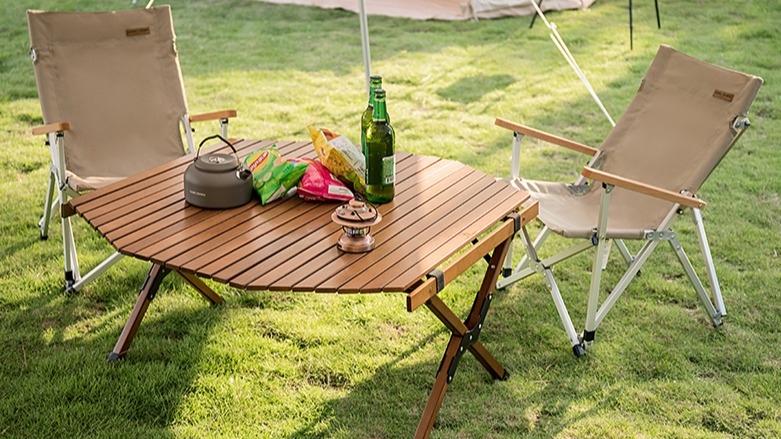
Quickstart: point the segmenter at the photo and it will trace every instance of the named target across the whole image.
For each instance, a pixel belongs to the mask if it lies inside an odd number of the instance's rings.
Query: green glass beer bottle
[[[382,77],[378,75],[372,75],[370,78],[370,84],[368,106],[363,112],[361,118],[361,150],[364,156],[367,154],[366,149],[365,136],[368,129],[372,122],[374,103],[374,91],[382,88]]]
[[[366,133],[366,198],[372,203],[386,203],[392,201],[395,192],[394,188],[395,182],[395,133],[387,119],[386,104],[386,92],[382,89],[376,89],[374,93],[374,104],[372,122]]]

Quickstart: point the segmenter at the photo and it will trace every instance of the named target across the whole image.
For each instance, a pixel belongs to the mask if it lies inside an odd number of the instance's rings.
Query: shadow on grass
[[[95,298],[96,289],[122,290],[125,285],[140,287],[148,267],[139,265],[130,271],[120,286],[99,287],[94,283],[75,296],[66,296],[57,290],[49,294],[29,295],[24,300],[2,305],[1,343],[3,360],[0,366],[2,403],[0,409],[0,437],[166,437],[183,399],[199,371],[197,361],[212,328],[222,319],[222,308],[209,306],[207,302],[156,314],[154,301],[125,360],[109,364],[107,357],[118,337],[137,295],[120,291],[123,297]],[[182,287],[166,278],[158,294],[170,294],[173,286],[178,292]],[[120,305],[113,307],[106,302],[118,301]],[[96,291],[100,296],[107,291]]]
[[[510,373],[508,381],[494,380],[470,353],[463,356],[453,381],[449,386],[431,433],[431,437],[482,437],[491,438],[554,437],[572,425],[598,411],[599,405],[577,412],[575,416],[568,415],[579,398],[580,375],[588,372],[587,359],[575,359],[566,349],[553,355],[557,359],[548,368],[559,362],[574,367],[546,377],[544,386],[536,386],[534,379],[522,367],[539,361],[523,355],[535,341],[528,341],[538,335],[535,330],[517,329],[528,338],[496,336],[490,333],[498,328],[492,324],[493,308],[488,314],[482,340],[485,346]],[[406,350],[378,368],[372,376],[351,388],[347,396],[327,401],[319,415],[286,437],[290,439],[343,437],[378,438],[413,437],[425,408],[439,367],[439,361],[446,348],[450,333],[444,327],[421,338]],[[418,356],[432,344],[436,346],[437,360],[410,363],[409,358]],[[516,307],[516,303],[504,303],[500,293],[491,308]],[[539,388],[528,393],[517,390],[531,387]]]
[[[485,95],[493,91],[504,89],[514,83],[516,79],[509,75],[480,75],[460,79],[446,88],[441,89],[436,93],[441,97],[464,104],[475,102],[479,100]]]

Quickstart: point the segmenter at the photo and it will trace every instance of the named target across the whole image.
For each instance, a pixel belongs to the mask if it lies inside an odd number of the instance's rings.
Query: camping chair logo
[[[732,102],[734,98],[734,94],[730,93],[720,90],[716,89],[715,91],[714,89],[713,97],[727,102]]]
[[[139,28],[127,29],[126,32],[126,36],[128,37],[132,37],[149,35],[151,32],[149,27],[144,27],[146,28]]]

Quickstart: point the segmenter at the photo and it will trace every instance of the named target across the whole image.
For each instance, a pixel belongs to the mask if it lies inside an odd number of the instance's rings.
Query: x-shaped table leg
[[[170,270],[158,264],[153,265],[142,286],[139,297],[123,330],[112,352],[109,354],[108,361],[113,362],[119,360],[128,350],[146,312],[149,305],[154,298],[161,283]],[[222,303],[223,299],[207,285],[194,275],[185,272],[173,271],[178,274],[189,284],[214,304]]]
[[[512,240],[511,236],[506,240],[501,242],[494,250],[489,262],[489,266],[468,317],[464,322],[436,295],[430,298],[425,304],[443,323],[450,330],[452,334],[436,377],[435,383],[415,435],[416,438],[427,438],[431,432],[447,388],[454,376],[461,357],[467,350],[472,353],[488,372],[496,379],[507,379],[510,375],[479,341],[479,337],[492,297],[493,289],[497,282],[501,267]]]

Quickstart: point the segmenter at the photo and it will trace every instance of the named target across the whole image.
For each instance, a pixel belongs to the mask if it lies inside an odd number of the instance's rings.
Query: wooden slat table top
[[[373,251],[361,254],[344,253],[335,247],[342,230],[329,219],[338,203],[307,202],[296,198],[273,202],[263,207],[257,199],[236,209],[210,210],[194,207],[184,201],[182,174],[193,158],[184,157],[72,200],[71,205],[121,253],[245,289],[354,293],[363,292],[403,292],[518,208],[529,196],[460,162],[402,153],[397,153],[396,196],[392,202],[378,207],[384,219],[371,230],[377,245]],[[242,158],[254,150],[276,144],[284,157],[316,157],[311,142],[239,140],[234,143]],[[214,145],[203,153],[228,149],[224,146]]]

